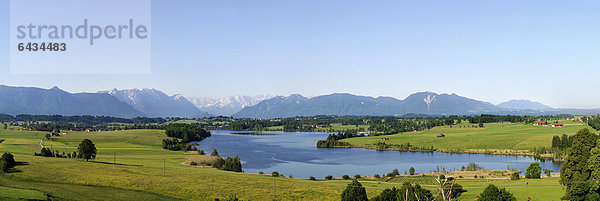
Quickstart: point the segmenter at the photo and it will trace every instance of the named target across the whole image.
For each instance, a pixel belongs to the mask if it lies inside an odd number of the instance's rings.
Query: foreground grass
[[[45,200],[48,198],[47,195],[42,192],[34,190],[16,188],[6,187],[0,186],[0,200],[16,200],[20,199],[29,200]]]
[[[345,139],[341,141],[348,142],[357,147],[369,147],[373,148],[375,143],[384,142],[388,144],[404,144],[409,143],[414,146],[421,147],[433,147],[441,151],[470,150],[483,150],[487,149],[494,150],[529,150],[535,147],[551,147],[551,143],[553,135],[573,134],[584,128],[592,129],[583,123],[572,121],[560,121],[566,125],[561,128],[546,127],[520,123],[493,123],[485,124],[484,128],[473,128],[473,124],[464,124],[451,126],[442,126],[424,131],[404,133],[384,136],[390,139],[386,141],[381,140],[382,136],[362,137]],[[442,138],[435,137],[442,132],[446,136]]]
[[[37,199],[47,196],[57,200],[210,200],[216,198],[223,198],[233,194],[244,200],[339,200],[339,196],[350,180],[312,181],[302,179],[278,178],[262,175],[239,173],[181,165],[190,156],[180,152],[164,150],[160,147],[162,139],[166,138],[164,131],[154,130],[141,130],[98,132],[71,132],[65,136],[57,137],[53,140],[43,140],[42,145],[63,152],[73,152],[82,139],[91,139],[96,145],[99,154],[94,162],[86,162],[82,160],[40,157],[33,156],[33,152],[40,151],[39,141],[47,133],[28,131],[6,130],[0,128],[0,139],[6,139],[0,146],[0,152],[12,152],[18,161],[26,164],[17,166],[11,173],[0,175],[0,193],[22,196],[14,198]],[[459,199],[472,200],[490,183],[509,189],[521,200],[527,197],[526,189],[523,184],[529,180],[458,180],[468,191]],[[436,193],[432,175],[425,177],[399,177],[391,179],[361,180],[367,191],[369,197],[373,197],[386,188],[399,187],[406,181],[419,183]],[[556,178],[529,181],[529,195],[536,200],[557,200],[563,192]],[[553,193],[545,193],[545,189],[550,189]]]

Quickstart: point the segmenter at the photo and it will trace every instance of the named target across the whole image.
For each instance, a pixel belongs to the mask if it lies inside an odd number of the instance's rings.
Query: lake
[[[286,176],[291,174],[298,178],[307,178],[312,175],[319,179],[329,175],[336,177],[359,174],[364,176],[377,174],[384,175],[395,169],[399,170],[401,174],[413,167],[415,168],[417,173],[424,173],[444,168],[448,171],[459,170],[470,162],[474,162],[486,169],[504,170],[508,167],[523,171],[533,162],[539,162],[542,168],[559,172],[561,164],[549,161],[541,162],[531,157],[476,154],[464,154],[433,152],[417,152],[381,151],[369,149],[355,148],[349,149],[337,148],[333,149],[321,148],[316,148],[316,141],[325,139],[329,133],[300,132],[238,131],[211,131],[212,136],[198,143],[198,147],[209,154],[214,147],[222,157],[240,157],[244,172],[255,173],[261,171],[268,175],[275,170]]]

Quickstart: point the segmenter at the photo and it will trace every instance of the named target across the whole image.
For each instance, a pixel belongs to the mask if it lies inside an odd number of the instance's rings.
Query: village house
[[[64,135],[68,134],[68,131],[62,131],[61,134]]]
[[[440,137],[445,137],[445,134],[441,133],[437,135],[438,139]]]
[[[562,127],[563,125],[563,123],[553,123],[552,122],[551,127]]]
[[[548,122],[546,121],[534,121],[533,124],[535,126],[547,126],[548,124]]]
[[[382,137],[384,138],[381,138],[381,140],[386,141],[390,139],[386,137]]]

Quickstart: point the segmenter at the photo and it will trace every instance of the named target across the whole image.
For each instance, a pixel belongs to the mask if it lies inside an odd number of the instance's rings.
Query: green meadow
[[[167,138],[162,130],[138,130],[95,132],[74,132],[49,140],[44,139],[42,145],[61,152],[74,152],[82,139],[90,139],[95,143],[98,150],[97,158],[89,162],[77,159],[40,157],[32,155],[40,150],[39,143],[46,133],[31,131],[5,130],[0,128],[0,139],[6,140],[0,144],[0,152],[10,152],[14,154],[17,161],[25,163],[14,168],[13,172],[6,174],[0,174],[0,192],[5,199],[44,199],[48,197],[57,200],[208,200],[227,197],[232,194],[245,200],[339,200],[340,194],[349,182],[348,180],[314,181],[244,173],[237,173],[208,168],[186,166],[181,164],[190,156],[182,152],[163,150],[161,146],[162,139]],[[529,180],[504,180],[466,179],[457,181],[468,190],[459,200],[473,200],[488,184],[493,183],[510,190],[521,200],[527,197],[527,193],[535,196],[537,200],[557,200],[563,192],[557,178],[546,178],[529,181],[530,189],[526,193],[523,183]],[[385,189],[394,186],[398,187],[407,181],[420,183],[436,192],[430,177],[400,177],[389,180],[378,180],[360,179],[371,198]],[[501,124],[481,129],[478,131],[500,129],[505,125]],[[566,127],[562,130],[574,130],[582,125],[572,124],[573,128]],[[526,128],[528,125],[509,125]],[[545,193],[545,189],[552,189],[551,193]]]
[[[373,146],[379,142],[384,142],[387,144],[404,144],[409,143],[414,146],[423,147],[433,147],[441,151],[448,150],[487,149],[502,150],[529,150],[535,147],[543,147],[550,148],[552,137],[556,135],[568,134],[571,135],[584,128],[593,129],[581,122],[575,121],[560,121],[565,125],[562,127],[556,127],[534,126],[530,124],[518,123],[486,123],[483,128],[475,127],[477,124],[462,124],[450,126],[443,126],[435,127],[429,130],[414,132],[409,132],[383,136],[376,136],[353,138],[341,140],[359,147],[366,147]],[[442,133],[446,136],[444,137],[436,137]],[[389,138],[389,140],[383,141],[383,137]]]

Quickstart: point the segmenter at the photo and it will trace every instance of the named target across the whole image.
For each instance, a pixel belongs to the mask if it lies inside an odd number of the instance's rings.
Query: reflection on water
[[[531,162],[539,161],[530,157],[475,154],[456,154],[433,152],[414,152],[380,151],[368,149],[334,149],[316,148],[316,142],[327,137],[328,133],[290,132],[249,132],[227,131],[211,131],[212,136],[198,143],[197,148],[209,153],[215,147],[221,156],[239,156],[242,161],[244,172],[250,172],[255,173],[261,171],[267,174],[277,170],[280,174],[287,175],[291,174],[295,177],[306,178],[313,176],[320,178],[329,175],[337,177],[344,175],[371,175],[378,174],[382,175],[390,172],[394,169],[399,169],[401,173],[413,166],[417,173],[429,172],[442,167],[449,171],[454,170],[460,170],[461,166],[465,166],[470,162],[474,162],[488,169],[502,170],[507,168],[525,170]],[[555,172],[560,172],[560,164],[549,161],[539,162],[543,169],[549,169]]]

